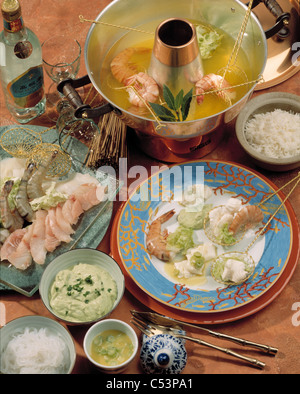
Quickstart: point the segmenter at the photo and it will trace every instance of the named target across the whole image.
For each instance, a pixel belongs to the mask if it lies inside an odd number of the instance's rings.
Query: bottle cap
[[[20,18],[21,14],[21,8],[20,4],[18,0],[4,0],[2,3],[1,9],[3,17],[6,21],[10,22]]]

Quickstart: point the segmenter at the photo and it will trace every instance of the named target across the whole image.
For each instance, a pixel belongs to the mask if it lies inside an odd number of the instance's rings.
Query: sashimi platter
[[[114,178],[107,174],[100,171],[93,171],[75,160],[71,160],[70,170],[61,177],[52,176],[50,169],[59,152],[53,143],[53,149],[37,164],[33,159],[14,157],[1,148],[0,153],[1,160],[0,164],[1,176],[0,183],[1,193],[0,198],[1,220],[0,226],[1,246],[0,252],[1,260],[1,288],[11,288],[29,296],[37,290],[40,277],[48,263],[61,253],[76,247],[96,247],[95,242],[99,243],[105,234],[111,218],[113,197],[117,191],[117,186]]]

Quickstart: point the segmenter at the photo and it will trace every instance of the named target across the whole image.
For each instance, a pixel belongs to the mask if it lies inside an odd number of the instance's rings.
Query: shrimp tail
[[[152,102],[152,103],[156,102],[159,96],[159,87],[155,80],[150,76],[145,73],[141,72],[128,78],[124,82],[125,86],[128,86],[127,91],[129,95],[129,101],[134,105],[138,107],[146,107],[148,102]]]
[[[229,227],[229,232],[233,234],[237,234],[243,227],[246,230],[248,230],[256,225],[262,221],[264,217],[262,210],[258,207],[254,205],[250,205],[241,209],[235,216],[232,222]]]
[[[166,229],[162,231],[161,227],[163,223],[167,222],[168,220],[172,218],[175,213],[175,210],[170,210],[162,215],[152,222],[152,224],[150,225],[146,240],[147,249],[150,254],[158,258],[163,261],[170,261],[173,257],[173,253],[167,249],[167,242],[168,232]]]
[[[35,168],[35,165],[31,162],[25,170],[22,178],[20,184],[18,192],[17,192],[15,200],[17,209],[19,213],[26,221],[31,222],[32,222],[34,217],[34,213],[28,199],[27,189],[27,185],[30,178]]]
[[[42,187],[42,183],[46,175],[48,169],[53,160],[55,159],[58,153],[58,151],[54,151],[52,154],[48,156],[46,160],[42,161],[36,170],[32,175],[28,181],[27,184],[27,194],[29,199],[32,200],[36,198],[42,197],[45,193]]]
[[[139,54],[145,54],[151,51],[149,48],[139,47],[129,47],[117,54],[110,64],[112,74],[117,81],[125,85],[125,81],[130,77],[131,77],[138,72],[138,67],[135,63],[131,61],[133,55],[138,53]]]
[[[195,85],[196,91],[196,100],[199,105],[203,103],[204,99],[204,93],[211,91],[216,91],[216,95],[221,99],[226,102],[231,103],[231,100],[235,98],[235,92],[231,89],[231,85],[221,76],[216,74],[211,73],[206,75],[198,81],[197,81]]]

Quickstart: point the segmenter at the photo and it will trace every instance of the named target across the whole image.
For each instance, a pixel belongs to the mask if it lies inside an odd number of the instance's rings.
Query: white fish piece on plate
[[[54,235],[50,225],[50,219],[48,214],[45,220],[45,247],[48,252],[53,252],[61,243],[61,241],[54,236],[56,235]]]
[[[76,224],[80,216],[84,211],[79,200],[78,200],[74,197],[71,209],[71,212],[73,216],[73,220],[75,224]]]
[[[27,230],[24,228],[25,229],[20,229],[16,230],[10,234],[8,238],[5,241],[2,247],[0,252],[1,258],[1,260],[7,260],[10,254],[12,254],[17,248],[17,247],[21,241]]]
[[[228,212],[233,214],[237,212],[238,212],[242,205],[242,201],[236,198],[230,198],[225,205]]]
[[[214,233],[215,237],[216,237],[220,236],[222,228],[227,224],[230,225],[233,219],[233,215],[230,213],[225,213],[225,214],[221,216],[214,227]]]
[[[32,258],[28,248],[28,245],[22,241],[24,237],[28,231],[28,228],[15,230],[12,234],[11,232],[10,236],[6,240],[1,249],[1,261],[6,260],[8,261],[18,269],[24,270],[32,263]]]
[[[78,220],[80,215],[84,212],[80,203],[78,200],[76,200],[75,196],[70,196],[67,201],[63,204],[62,209],[62,213],[64,217],[71,225],[75,225],[76,224]]]
[[[64,232],[68,234],[72,234],[75,232],[70,223],[64,216],[62,211],[62,207],[61,204],[58,204],[55,208],[56,220],[59,225]]]
[[[32,235],[30,241],[30,249],[33,259],[36,263],[41,265],[45,262],[47,251],[45,245],[46,230],[45,221],[48,213],[44,210],[40,210],[36,212],[36,216],[34,221],[32,225],[33,226]]]
[[[189,278],[195,275],[202,275],[204,271],[205,263],[217,257],[217,249],[212,243],[208,242],[188,250],[186,256],[186,260],[179,262],[175,262],[174,265],[175,268],[178,272],[178,278]],[[195,254],[199,256],[200,254],[204,260],[204,264],[198,267],[192,261]]]
[[[238,283],[242,281],[247,277],[247,273],[245,265],[242,261],[233,259],[228,259],[225,264],[224,270],[222,274],[222,279],[225,281],[230,281],[236,283]]]
[[[48,212],[49,218],[49,224],[52,231],[54,235],[59,241],[68,243],[71,242],[72,238],[71,239],[70,234],[65,233],[58,224],[56,219],[55,208],[51,208]]]
[[[6,158],[0,161],[0,177],[1,179],[10,178],[21,178],[26,167],[26,159],[12,158]]]
[[[224,214],[228,213],[227,212],[226,208],[224,206],[220,206],[211,210],[209,213],[210,226],[213,227],[217,226],[218,224],[218,223]]]
[[[75,191],[72,195],[79,201],[84,211],[88,210],[99,203],[100,202],[97,196],[97,185],[93,184],[81,184]]]
[[[10,258],[13,265],[17,268],[23,270],[27,269],[32,263],[32,257],[30,249],[30,240],[32,236],[33,227],[32,224],[25,228],[27,230],[24,235],[17,248]]]
[[[56,189],[57,191],[68,195],[72,195],[76,190],[79,187],[83,184],[93,184],[98,185],[99,181],[95,178],[92,176],[88,174],[75,173],[74,175],[73,175],[68,179],[64,181],[58,181],[56,185]]]

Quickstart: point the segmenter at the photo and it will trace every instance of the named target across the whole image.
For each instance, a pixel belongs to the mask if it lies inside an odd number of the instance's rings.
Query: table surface
[[[247,351],[235,345],[229,345],[232,349],[257,358],[266,363],[266,368],[261,371],[248,366],[243,363],[215,351],[187,342],[186,347],[188,355],[188,362],[183,374],[215,374],[219,373],[274,374],[292,374],[300,372],[300,343],[299,326],[300,320],[296,313],[300,303],[300,267],[298,263],[292,278],[278,297],[269,305],[260,311],[246,318],[230,323],[212,326],[213,330],[258,342],[272,345],[278,348],[279,352],[275,358],[252,350]],[[86,19],[94,19],[110,1],[106,0],[101,0],[90,2],[83,0],[74,0],[70,3],[66,0],[21,0],[25,24],[37,34],[41,42],[54,34],[65,33],[77,39],[83,47],[89,27],[89,23],[80,23],[79,15],[83,14]],[[204,159],[217,160],[229,160],[246,166],[260,172],[279,187],[297,175],[297,170],[281,173],[266,171],[256,167],[243,152],[239,145],[234,132],[234,121],[226,127],[225,137],[219,146]],[[6,322],[25,315],[40,315],[54,318],[44,306],[38,293],[30,298],[11,291],[3,291],[1,295],[1,303],[5,305],[6,317]],[[74,339],[77,353],[77,361],[73,372],[78,374],[95,372],[85,356],[82,344],[87,327],[83,326],[68,327]],[[130,309],[147,310],[135,297],[126,290],[123,299],[110,317],[130,322]],[[131,136],[128,140],[129,156],[129,167],[141,163],[147,168],[161,163],[143,154],[135,145],[135,138]],[[259,94],[270,92],[288,92],[300,95],[300,76],[299,72],[288,80],[274,87],[254,93],[254,97]],[[113,219],[120,205],[120,202],[114,202],[112,220],[104,238],[99,245],[99,249],[105,252],[110,253],[110,236]],[[11,124],[15,123],[5,106],[1,91],[0,96],[0,125]],[[300,196],[299,187],[289,200],[300,223]],[[132,373],[139,374],[143,373],[139,363],[139,354],[124,373]],[[50,127],[55,124],[46,114],[30,123]],[[228,343],[209,337],[204,336],[194,331],[193,336],[203,338],[222,346],[228,346]],[[86,71],[83,56],[79,76],[85,75]],[[51,82],[49,78],[45,76],[46,92]]]

